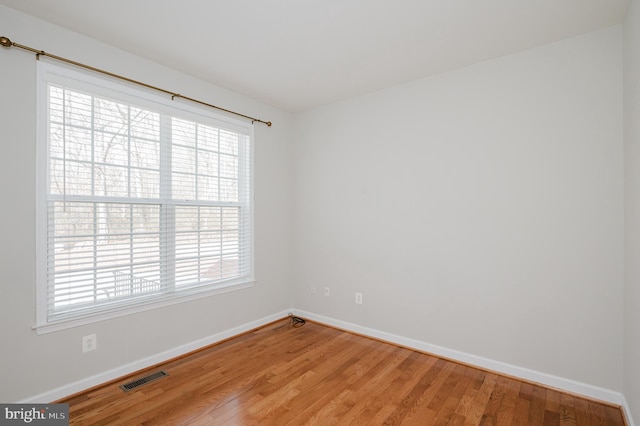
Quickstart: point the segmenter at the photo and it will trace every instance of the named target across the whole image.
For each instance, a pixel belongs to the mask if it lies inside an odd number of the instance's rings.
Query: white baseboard
[[[171,349],[166,351],[122,366],[75,382],[17,402],[24,403],[48,403],[82,391],[101,384],[130,374],[140,370],[185,354],[190,352],[251,330],[280,319],[286,317],[290,310],[286,310],[224,331]]]
[[[621,393],[591,385],[509,364],[431,344],[405,337],[365,327],[359,325],[304,311],[293,309],[295,315],[359,334],[407,347],[482,368],[544,385],[561,390],[622,406],[625,398]],[[628,407],[625,407],[627,416],[630,420]],[[629,426],[634,426],[632,422]]]
[[[622,397],[623,401],[622,406],[624,413],[626,417],[627,425],[625,426],[635,426],[635,424],[632,416],[631,411],[625,396],[623,395]]]

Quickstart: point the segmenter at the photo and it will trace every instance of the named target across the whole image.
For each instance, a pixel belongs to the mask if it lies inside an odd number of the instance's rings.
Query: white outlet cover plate
[[[97,349],[97,338],[95,334],[91,334],[93,335],[84,336],[82,339],[82,343],[83,353],[93,351]]]

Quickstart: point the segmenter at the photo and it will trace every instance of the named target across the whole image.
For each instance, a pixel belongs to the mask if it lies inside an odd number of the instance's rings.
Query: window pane
[[[220,176],[226,178],[230,178],[235,179],[238,175],[238,158],[235,156],[224,155],[220,155]]]
[[[129,162],[129,156],[128,137],[114,134],[99,132],[94,133],[95,139],[95,162],[114,165],[127,166]],[[91,146],[89,141],[88,145]]]
[[[198,147],[202,149],[213,151],[219,151],[218,141],[219,139],[219,133],[218,129],[208,126],[198,125]]]
[[[176,231],[187,231],[196,230],[198,226],[199,214],[199,208],[192,206],[176,206],[175,211]]]
[[[143,198],[159,198],[159,173],[158,171],[142,169],[130,169],[131,184],[130,188],[131,192],[129,196]]]
[[[202,176],[198,176],[198,200],[219,201],[219,188],[218,183],[219,181],[217,177]]]
[[[60,175],[52,176],[52,184],[55,178],[55,185],[67,194],[72,195],[91,195],[92,191],[92,176],[91,165],[86,163],[80,163],[72,161],[65,161],[67,162],[57,164],[55,170],[52,168],[51,172],[61,173]],[[52,159],[52,163],[56,162]]]
[[[172,169],[174,172],[189,173],[194,173],[195,171],[196,164],[195,160],[196,156],[196,150],[192,148],[185,147],[174,145],[172,151]]]
[[[189,147],[195,147],[196,135],[196,127],[195,123],[175,118],[172,118],[172,139],[174,145],[181,145]]]
[[[60,124],[52,123],[49,128],[49,153],[50,157],[60,159],[64,158],[64,127]]]
[[[234,133],[224,130],[220,130],[220,152],[225,154],[238,155],[238,134]]]
[[[113,101],[97,98],[96,97],[94,114],[95,118],[94,124],[96,130],[109,133],[123,135],[127,135],[128,131],[129,117],[129,109],[127,105]]]
[[[221,178],[219,183],[220,187],[220,200],[228,202],[236,202],[239,200],[238,193],[238,184],[237,180],[233,179],[223,179]]]
[[[62,123],[64,114],[64,90],[60,87],[51,85],[49,88],[49,119],[50,123]]]
[[[64,142],[65,148],[64,152],[67,159],[91,162],[92,138],[91,131],[87,129],[67,127],[65,134],[65,140]]]
[[[87,128],[91,128],[92,108],[92,96],[73,91],[67,90],[65,94],[65,120],[67,125]]]
[[[131,123],[130,132],[132,137],[156,141],[160,140],[160,114],[135,107],[131,107]]]
[[[159,170],[160,166],[160,144],[156,141],[150,141],[138,139],[131,139],[131,167],[150,168],[150,169]]]
[[[202,150],[198,150],[198,173],[202,175],[211,176],[218,176],[218,154],[214,152]]]
[[[176,173],[172,173],[172,181],[173,197],[177,199],[194,200],[196,199],[196,190],[195,175],[188,175]]]
[[[128,179],[129,170],[125,167],[121,167],[105,165],[96,165],[95,170],[95,194],[102,196],[113,196],[124,197],[128,196]]]

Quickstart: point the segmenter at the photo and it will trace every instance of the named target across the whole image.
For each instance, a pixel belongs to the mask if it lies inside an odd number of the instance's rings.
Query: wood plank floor
[[[71,424],[88,425],[400,425],[624,425],[621,409],[449,361],[310,322],[296,328],[286,319],[143,372],[57,402],[69,403]],[[122,391],[118,386],[160,369],[170,375],[127,392]]]

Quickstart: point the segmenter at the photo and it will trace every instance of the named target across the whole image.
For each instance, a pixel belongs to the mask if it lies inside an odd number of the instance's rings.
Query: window
[[[90,75],[42,62],[39,66],[40,133],[38,144],[38,329],[46,331],[132,311],[249,285],[253,282],[252,196],[252,126],[219,117],[213,119],[211,110],[203,110]]]

